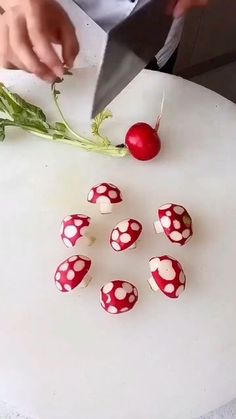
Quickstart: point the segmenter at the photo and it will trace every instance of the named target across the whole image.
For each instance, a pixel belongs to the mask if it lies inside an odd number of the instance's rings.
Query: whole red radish
[[[146,123],[140,122],[132,126],[128,131],[126,135],[125,142],[132,156],[137,159],[142,161],[151,160],[159,154],[161,147],[161,142],[158,133],[159,123],[155,129]]]

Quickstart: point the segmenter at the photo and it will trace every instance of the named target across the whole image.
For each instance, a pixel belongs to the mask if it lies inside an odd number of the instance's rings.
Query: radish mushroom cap
[[[112,205],[122,202],[122,196],[121,192],[118,187],[110,183],[102,183],[93,187],[90,191],[87,198],[88,202],[99,205],[101,215],[102,214],[108,214],[112,213]]]
[[[140,236],[142,232],[142,226],[140,222],[134,219],[128,219],[123,221],[122,221],[117,224],[112,231],[110,238],[110,242],[111,246],[114,250],[118,252],[123,251],[127,249],[131,249],[136,248],[136,243]]]
[[[92,245],[96,239],[88,235],[88,228],[90,228],[91,218],[85,215],[81,214],[76,214],[72,215],[66,216],[63,220],[61,224],[61,228],[60,232],[63,242],[68,248],[76,246],[79,240],[84,239],[88,245]]]
[[[164,205],[159,208],[157,212],[158,220],[154,222],[156,233],[160,233],[164,232],[167,237],[171,242],[182,246],[186,244],[190,240],[193,235],[192,220],[187,210],[182,206],[178,204],[169,203]]]
[[[111,314],[120,314],[129,311],[133,309],[138,300],[138,291],[136,287],[130,283],[122,280],[114,280],[105,285],[101,288],[100,297],[100,303],[104,310]]]
[[[180,263],[175,259],[169,256],[165,255],[164,256],[156,257],[150,259],[149,263],[152,276],[148,281],[153,291],[161,291],[168,297],[173,299],[177,299],[182,293],[185,289],[186,285],[186,278],[182,267]]]
[[[91,280],[91,278],[88,274],[91,266],[91,260],[85,256],[76,255],[67,259],[59,265],[57,269],[54,277],[57,288],[62,292],[68,292],[72,290],[77,287],[86,288]]]

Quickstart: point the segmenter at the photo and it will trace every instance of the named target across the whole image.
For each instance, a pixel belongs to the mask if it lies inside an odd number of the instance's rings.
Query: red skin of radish
[[[157,130],[153,128],[148,124],[143,122],[139,122],[132,126],[129,130],[126,135],[125,142],[130,152],[133,157],[139,160],[145,161],[150,160],[154,158],[159,154],[161,147],[161,142]]]

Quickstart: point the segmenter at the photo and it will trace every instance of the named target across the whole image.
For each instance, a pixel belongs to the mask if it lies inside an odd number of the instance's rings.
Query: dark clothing
[[[164,73],[173,74],[174,67],[177,59],[178,52],[178,48],[177,48],[174,53],[163,67],[160,69],[157,63],[157,61],[155,57],[153,59],[146,67],[146,69],[154,71],[159,71]]]

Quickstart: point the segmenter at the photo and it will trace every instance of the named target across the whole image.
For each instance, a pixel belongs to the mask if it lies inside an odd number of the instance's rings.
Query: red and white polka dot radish
[[[106,311],[111,314],[119,314],[127,312],[133,309],[138,300],[138,291],[136,287],[130,283],[125,281],[119,280],[114,280],[103,286],[100,293],[100,301],[101,305],[104,309]]]
[[[67,259],[59,265],[56,271],[54,279],[55,279],[55,283],[58,289],[62,292],[68,292],[72,290],[77,287],[86,288],[91,280],[91,278],[88,274],[91,266],[91,261],[88,257],[76,255],[71,257]]]
[[[66,216],[63,220],[61,225],[61,229],[60,231],[63,242],[68,248],[73,247],[77,245],[79,240],[86,242],[86,244],[90,246],[94,243],[96,239],[88,234],[88,230],[91,222],[91,218],[85,215],[79,214],[73,214],[75,215]]]
[[[171,242],[182,246],[186,244],[190,240],[193,235],[192,220],[187,210],[182,206],[178,204],[165,204],[159,208],[157,212],[158,220],[154,222],[156,233],[160,233],[164,232],[167,237]]]
[[[182,267],[180,263],[175,259],[169,256],[165,255],[166,256],[155,257],[151,259],[149,263],[152,276],[148,281],[153,291],[161,291],[168,297],[173,299],[177,299],[182,293],[185,289],[186,283],[186,278]]]
[[[135,158],[139,160],[144,161],[150,160],[156,157],[159,153],[161,149],[161,141],[158,132],[163,111],[164,103],[164,93],[161,104],[161,111],[156,124],[155,128],[144,122],[139,122],[133,125],[128,131],[125,138],[125,143],[131,154]]]
[[[108,214],[112,213],[112,205],[122,202],[122,196],[121,192],[118,187],[110,183],[102,183],[93,187],[90,191],[87,198],[88,202],[99,205],[101,215],[102,214]]]
[[[136,244],[142,232],[142,226],[140,222],[134,219],[129,219],[122,221],[117,224],[112,231],[110,238],[110,242],[111,246],[114,250],[118,252],[123,251],[127,249],[132,249],[136,248]]]

